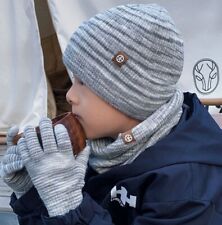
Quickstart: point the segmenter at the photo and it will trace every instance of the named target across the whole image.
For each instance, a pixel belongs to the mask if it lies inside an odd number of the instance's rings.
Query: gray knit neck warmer
[[[147,148],[155,144],[159,140],[168,134],[171,130],[178,122],[182,114],[183,94],[181,91],[177,90],[174,95],[170,100],[170,101],[163,105],[161,107],[145,120],[132,129],[132,133],[136,141],[129,144],[125,144],[122,139],[120,133],[115,141],[111,138],[103,138],[94,140],[90,140],[88,144],[90,145],[91,149],[91,155],[89,161],[90,166],[94,169],[99,173],[103,173],[116,166],[121,165],[128,164],[132,162],[135,158]]]

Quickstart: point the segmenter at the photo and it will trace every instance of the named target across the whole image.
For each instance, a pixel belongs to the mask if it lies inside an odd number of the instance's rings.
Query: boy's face
[[[111,137],[115,139],[118,135],[120,133],[126,132],[141,122],[129,117],[116,109],[107,103],[93,92],[76,78],[73,84],[67,93],[66,96],[68,102],[72,107],[72,112],[76,115],[84,130],[88,139],[94,139],[104,137]]]

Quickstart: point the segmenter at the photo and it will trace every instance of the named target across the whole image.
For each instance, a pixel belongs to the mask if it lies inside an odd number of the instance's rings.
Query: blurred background
[[[0,9],[0,29],[1,35],[0,40],[0,80],[0,92],[2,97],[0,99],[0,137],[4,137],[8,128],[15,124],[19,124],[21,131],[26,124],[37,125],[40,117],[47,115],[51,118],[70,109],[65,100],[65,94],[71,83],[61,59],[61,56],[72,33],[83,21],[101,11],[120,4],[135,3],[134,1],[126,0],[108,0],[104,1],[98,0],[22,0],[18,1],[12,0],[3,0]],[[162,5],[169,11],[182,35],[184,40],[185,50],[185,57],[183,73],[178,85],[185,91],[195,92],[200,98],[207,99],[222,98],[222,84],[220,78],[220,71],[222,67],[222,26],[221,28],[222,16],[220,10],[222,6],[222,2],[218,0],[206,1],[208,0],[189,0],[185,1],[179,0],[156,0],[155,3]],[[153,1],[147,0],[137,0],[136,3],[153,3]],[[213,111],[218,112],[218,110],[214,107]]]

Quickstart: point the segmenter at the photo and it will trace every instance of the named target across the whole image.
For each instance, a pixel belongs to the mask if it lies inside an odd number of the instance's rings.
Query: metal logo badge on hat
[[[128,57],[124,52],[120,51],[115,55],[114,56],[112,59],[113,62],[120,67],[124,64],[125,64],[128,59]]]

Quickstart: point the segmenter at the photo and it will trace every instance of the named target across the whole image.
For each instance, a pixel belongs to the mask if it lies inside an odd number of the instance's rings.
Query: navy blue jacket
[[[199,101],[195,94],[186,93],[185,97],[183,114],[177,126],[173,128],[169,135],[139,155],[135,161],[128,165],[120,166],[102,174],[98,174],[89,167],[86,177],[86,183],[83,191],[84,195],[83,200],[80,206],[63,216],[52,217],[48,217],[47,211],[35,188],[33,188],[18,200],[13,193],[11,200],[11,205],[14,211],[18,216],[20,224],[33,225],[37,224],[58,225],[81,225],[85,224],[94,225],[109,225],[113,224],[118,225],[222,225],[222,131]]]

